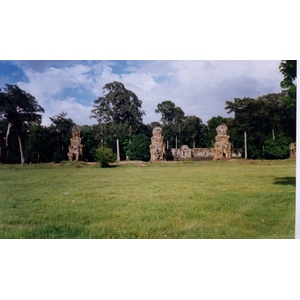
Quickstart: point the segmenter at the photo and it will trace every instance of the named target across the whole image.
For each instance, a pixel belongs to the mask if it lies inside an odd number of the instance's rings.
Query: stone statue
[[[215,154],[214,158],[215,160],[224,159],[230,159],[232,154],[231,153],[231,144],[229,141],[229,135],[227,135],[227,131],[228,129],[226,125],[224,124],[220,125],[216,128],[217,133],[215,145]]]
[[[82,159],[83,151],[83,145],[81,144],[80,129],[79,127],[75,126],[72,130],[72,137],[70,140],[70,144],[68,148],[69,150],[68,155],[69,161],[77,161]]]
[[[164,141],[163,143],[162,129],[159,127],[155,127],[153,130],[152,134],[153,134],[152,138],[151,138],[150,153],[151,156],[150,161],[160,161],[165,160],[166,153],[165,146]]]

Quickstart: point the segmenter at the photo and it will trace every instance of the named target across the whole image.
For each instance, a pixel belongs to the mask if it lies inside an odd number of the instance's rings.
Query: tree
[[[156,113],[160,113],[162,115],[161,120],[163,124],[164,125],[168,125],[174,121],[175,117],[175,105],[172,101],[168,100],[162,102],[157,105],[157,109],[155,111]]]
[[[185,119],[184,113],[182,109],[180,107],[176,107],[174,103],[170,100],[166,100],[158,104],[156,109],[155,112],[161,114],[161,119],[163,126],[163,134],[167,141],[167,149],[169,144],[174,142],[174,135],[175,137],[175,146],[177,149],[177,145],[178,141],[177,140],[183,128],[183,123]]]
[[[295,60],[282,60],[279,66],[279,69],[281,73],[282,73],[284,77],[283,81],[281,81],[280,86],[285,89],[295,85],[294,84],[293,82],[297,76],[297,61]]]
[[[217,127],[223,123],[224,123],[224,118],[220,116],[216,116],[218,117],[213,117],[209,120],[207,122],[207,126],[206,139],[207,147],[214,147],[215,142],[215,138],[217,134],[216,129]]]
[[[176,144],[175,148],[178,148],[178,136],[180,137],[182,131],[184,126],[184,122],[186,118],[185,119],[185,114],[181,108],[179,107],[175,107],[174,122],[174,126],[176,134]]]
[[[14,127],[18,140],[19,145],[20,157],[21,164],[24,164],[24,158],[21,133],[25,126],[27,129],[29,125],[37,124],[41,124],[42,119],[42,115],[38,113],[43,113],[44,109],[40,106],[35,98],[30,94],[22,90],[16,85],[12,85],[6,84],[3,93],[0,89],[0,118],[7,120],[7,127],[5,141],[6,139],[6,147],[8,150],[9,142],[9,138],[10,130]]]
[[[96,150],[101,146],[101,137],[99,134],[99,125],[97,124],[91,126],[87,125],[80,126],[82,138],[82,143],[84,147],[83,155],[85,161],[94,161],[95,157]]]
[[[127,152],[127,156],[128,156],[130,160],[136,160],[149,161],[150,159],[150,154],[149,147],[151,143],[151,139],[147,136],[145,134],[139,133],[141,134],[135,135],[133,136],[132,141]]]
[[[59,162],[62,160],[67,159],[68,147],[70,143],[70,139],[72,135],[72,128],[76,125],[71,118],[67,118],[67,113],[63,112],[49,119],[54,123],[50,125],[50,129],[51,129],[55,137],[55,143],[54,160],[55,162]]]
[[[25,155],[25,161],[35,163],[42,163],[49,162],[53,161],[53,156],[55,144],[55,138],[49,127],[38,125],[32,125],[29,130],[28,140]]]
[[[282,60],[279,66],[279,71],[283,74],[284,78],[280,84],[284,91],[283,90],[284,95],[283,99],[285,110],[285,116],[284,121],[287,127],[285,130],[291,135],[293,140],[296,141],[296,96],[297,92],[296,89],[296,85],[293,83],[297,76],[297,61],[293,60]]]
[[[183,133],[184,139],[184,143],[191,147],[195,148],[197,143],[199,145],[201,128],[202,121],[199,117],[195,116],[188,116],[185,118],[184,125]]]
[[[288,158],[289,156],[290,148],[289,150],[289,145],[292,141],[292,139],[282,132],[279,132],[276,137],[275,139],[271,138],[267,139],[264,143],[264,150],[265,158],[270,159],[281,159]]]
[[[99,124],[112,124],[116,125],[116,133],[117,155],[117,160],[120,161],[119,134],[119,125],[125,124],[129,127],[128,134],[129,135],[133,134],[138,126],[142,121],[142,116],[146,114],[141,109],[142,101],[131,91],[126,89],[122,83],[114,81],[114,82],[106,84],[103,88],[103,96],[95,100],[91,115],[92,118],[96,118]]]
[[[226,109],[235,113],[235,117],[232,123],[234,126],[236,135],[240,135],[240,140],[242,140],[242,135],[247,134],[247,149],[245,145],[245,150],[247,150],[250,158],[264,158],[264,142],[271,136],[274,141],[278,132],[284,131],[287,135],[285,120],[287,112],[284,102],[284,92],[276,94],[270,94],[258,97],[257,99],[246,98],[240,99],[235,97],[234,102],[226,101]]]

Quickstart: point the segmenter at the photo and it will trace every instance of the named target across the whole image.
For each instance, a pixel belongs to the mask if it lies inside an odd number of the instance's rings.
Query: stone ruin
[[[296,157],[296,143],[292,143],[289,145],[290,153],[290,157]]]
[[[214,158],[215,160],[226,159],[231,159],[232,155],[231,154],[231,144],[229,141],[229,135],[227,135],[228,127],[224,124],[221,125],[219,125],[216,129],[217,133],[215,145],[215,153]]]
[[[232,149],[232,145],[229,141],[229,135],[227,135],[228,130],[227,125],[223,124],[216,127],[217,134],[215,143],[214,148],[190,148],[186,145],[184,145],[179,148],[172,148],[165,151],[165,146],[163,142],[162,129],[159,127],[155,127],[153,130],[153,136],[151,140],[152,143],[150,147],[151,161],[166,160],[219,160],[230,159],[233,157],[238,158],[242,157],[240,150],[236,149]]]
[[[164,141],[163,142],[162,129],[159,127],[155,127],[152,132],[153,135],[151,139],[150,151],[150,155],[151,155],[150,161],[162,161],[166,159],[166,153]]]
[[[70,144],[68,148],[69,150],[68,155],[69,161],[78,161],[82,159],[83,151],[83,146],[81,143],[82,138],[81,140],[80,134],[81,132],[79,127],[75,126],[72,130],[72,137],[70,140]]]

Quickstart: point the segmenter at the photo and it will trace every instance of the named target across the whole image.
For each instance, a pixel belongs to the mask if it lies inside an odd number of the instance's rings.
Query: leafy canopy
[[[122,83],[114,81],[114,82],[106,84],[103,88],[103,96],[94,101],[95,104],[92,110],[91,117],[97,119],[99,123],[113,123],[117,125],[124,123],[129,125],[134,126],[142,122],[142,117],[145,113],[141,109],[142,101],[131,91],[126,89]]]

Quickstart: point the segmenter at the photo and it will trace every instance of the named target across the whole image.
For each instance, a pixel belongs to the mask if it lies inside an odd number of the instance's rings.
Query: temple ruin
[[[289,145],[290,153],[290,157],[296,157],[296,143],[294,142]]]
[[[166,160],[176,160],[174,161],[183,160],[225,160],[233,158],[242,158],[241,151],[237,149],[232,149],[232,145],[229,141],[228,129],[226,125],[223,124],[216,127],[217,135],[215,139],[215,143],[214,148],[190,148],[186,145],[183,145],[179,148],[173,148],[165,150],[165,146],[163,142],[162,129],[159,127],[155,127],[153,130],[153,136],[151,140],[150,152],[151,154],[151,161]]]
[[[79,127],[75,126],[72,130],[72,137],[70,140],[70,144],[68,148],[69,150],[68,155],[69,161],[77,161],[82,160],[83,150],[83,146],[81,143],[81,139],[80,134],[81,132]]]
[[[155,127],[152,132],[153,135],[151,139],[150,151],[150,155],[151,155],[150,161],[162,161],[166,159],[166,153],[164,141],[163,142],[162,129],[159,127]]]
[[[229,135],[227,135],[228,129],[226,125],[225,124],[221,124],[223,125],[220,125],[216,128],[217,134],[216,138],[215,147],[214,159],[216,160],[225,159],[229,159],[232,157],[231,152],[231,144],[229,141]]]

